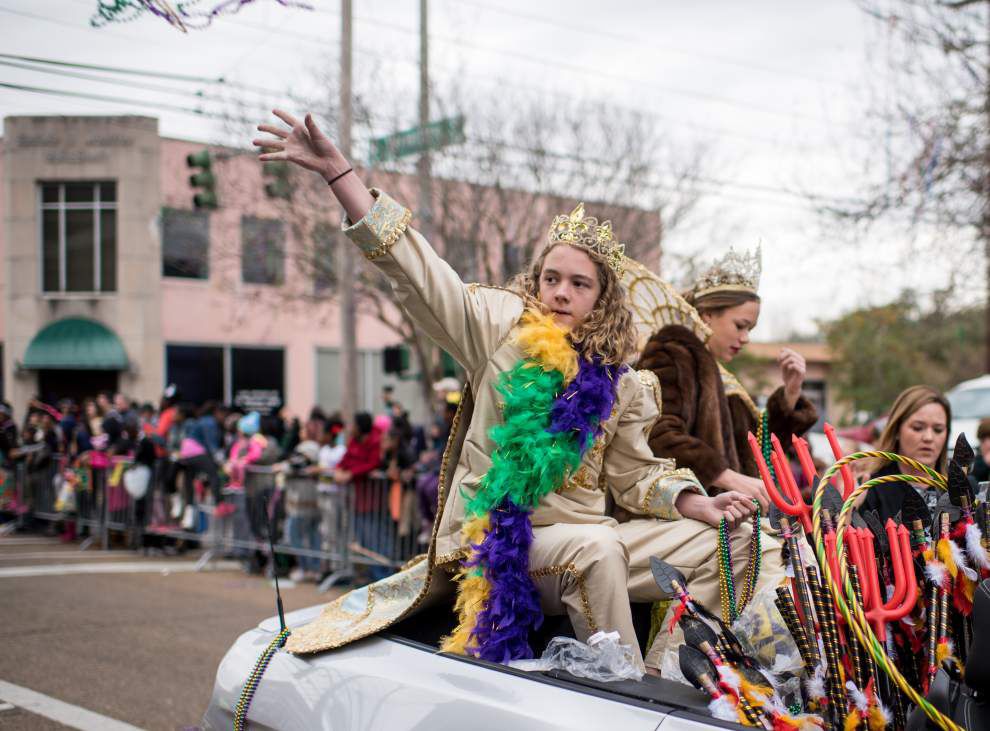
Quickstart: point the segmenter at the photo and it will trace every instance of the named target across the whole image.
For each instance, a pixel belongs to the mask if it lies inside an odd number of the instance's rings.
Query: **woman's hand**
[[[755,504],[751,498],[737,491],[727,491],[711,497],[685,491],[679,495],[675,504],[676,508],[684,517],[697,520],[717,528],[721,520],[725,517],[729,530],[733,529],[755,512]]]
[[[288,113],[277,109],[272,112],[288,126],[288,130],[282,125],[262,124],[258,126],[258,130],[273,135],[273,138],[259,138],[253,140],[253,144],[263,150],[259,157],[261,161],[287,161],[318,173],[329,181],[349,169],[350,165],[334,144],[317,126],[311,114],[307,113],[303,123]]]
[[[777,358],[784,387],[785,397],[789,408],[793,409],[800,397],[806,373],[806,360],[794,350],[787,348],[782,348]]]
[[[756,500],[759,504],[763,515],[767,515],[769,510],[769,497],[762,480],[741,474],[732,470],[727,469],[714,480],[713,485],[722,489],[741,493],[751,500]]]

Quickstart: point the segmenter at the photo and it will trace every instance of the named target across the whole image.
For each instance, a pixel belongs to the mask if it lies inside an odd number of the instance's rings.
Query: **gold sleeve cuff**
[[[685,489],[705,496],[705,491],[691,470],[687,468],[680,468],[660,474],[650,485],[645,494],[642,505],[642,512],[652,517],[669,520],[676,520],[683,517],[675,507],[676,499]]]
[[[345,218],[343,232],[361,249],[367,260],[373,260],[387,253],[405,232],[411,218],[411,211],[400,204],[386,194],[373,187],[370,191],[375,200],[374,204],[361,220],[353,224]]]

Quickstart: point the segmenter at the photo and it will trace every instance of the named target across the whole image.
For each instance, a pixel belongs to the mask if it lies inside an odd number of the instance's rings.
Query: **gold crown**
[[[725,256],[715,261],[712,265],[698,280],[692,289],[695,298],[718,291],[742,291],[757,292],[761,273],[761,247],[759,244],[753,252],[738,253],[731,247]]]
[[[588,249],[602,255],[608,264],[620,276],[624,265],[624,245],[616,241],[610,220],[599,223],[596,217],[584,217],[584,203],[580,203],[569,215],[562,214],[555,217],[548,233],[548,239],[551,244],[563,243]]]

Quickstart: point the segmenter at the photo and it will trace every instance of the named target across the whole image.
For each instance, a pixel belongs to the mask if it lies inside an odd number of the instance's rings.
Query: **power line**
[[[132,98],[128,98],[44,87],[39,87],[0,81],[0,88],[43,94],[94,100],[126,105],[134,105],[187,114],[203,118],[209,118],[253,124],[255,120],[239,117],[161,102],[145,101]]]
[[[645,85],[642,80],[601,70],[593,67],[559,61],[554,61],[518,51],[501,49],[464,40],[430,33],[430,38],[446,44],[516,59],[548,68],[555,68],[579,74],[596,76],[607,79],[636,85],[641,88]],[[756,105],[736,99],[703,92],[651,83],[650,87],[663,92],[743,109],[769,115],[785,117],[791,119],[798,118],[825,124],[826,122],[817,116],[794,111],[790,112]],[[357,21],[395,30],[403,33],[418,35],[418,30],[398,24],[370,18],[356,17]],[[852,126],[850,123],[842,126]]]
[[[4,53],[0,53],[0,58],[16,60],[32,63],[121,74],[188,82],[210,84],[223,83],[223,79],[219,78],[146,70],[65,61],[53,59]]]
[[[749,202],[755,202],[793,209],[807,210],[827,202],[834,204],[851,203],[856,201],[807,194],[770,185],[718,179],[707,176],[691,175],[684,178],[687,187],[679,189],[660,177],[645,177],[634,185],[650,190],[664,191],[682,194],[693,188],[699,193]],[[487,157],[481,147],[485,146],[527,154],[538,154],[564,162],[585,163],[602,166],[614,166],[614,161],[591,157],[580,157],[551,150],[537,149],[495,140],[469,137],[467,141],[478,145],[470,148],[446,148],[439,154],[446,158],[471,163],[484,163]],[[381,169],[396,172],[405,166],[405,161],[397,160]],[[550,170],[550,175],[575,175],[574,168]],[[778,196],[786,196],[790,200],[783,200]],[[520,163],[520,169],[525,168],[525,163]]]
[[[168,94],[198,98],[202,100],[209,100],[214,98],[206,95],[201,91],[193,91],[186,89],[178,89],[157,84],[135,82],[119,79],[109,79],[90,74],[79,73],[62,69],[40,67],[14,61],[5,60],[6,54],[0,54],[0,65],[34,72],[54,75],[65,78],[73,78],[126,87],[140,89],[147,91],[155,91]]]
[[[785,195],[793,198],[804,199],[811,198],[824,200],[824,196],[812,196],[788,189],[764,184],[725,180],[706,176],[692,175],[685,177],[687,181],[721,187],[731,187],[747,191],[764,194]],[[523,153],[544,155],[557,159],[608,166],[614,165],[614,161],[595,157],[583,157],[555,151],[510,144],[502,141],[480,138],[468,138],[468,141],[483,145],[494,146]],[[851,198],[844,200],[835,198],[830,200],[834,202],[852,202]],[[651,185],[660,185],[658,180],[647,182]]]
[[[601,28],[593,28],[563,21],[558,17],[544,16],[512,10],[472,0],[457,0],[458,5],[469,6],[492,11],[500,14],[549,25],[591,35],[597,38],[607,37],[626,43],[630,43],[657,51],[657,44],[635,36],[620,33]],[[659,50],[672,52],[751,70],[776,74],[823,83],[837,84],[851,89],[854,85],[843,81],[810,75],[784,69],[776,68],[737,59],[680,48],[664,43]]]
[[[194,83],[221,85],[231,88],[279,97],[285,96],[283,92],[256,86],[229,81],[222,76],[216,77],[202,76],[73,62],[12,54],[0,54],[3,57],[31,62],[129,75],[142,76]],[[764,144],[802,148],[808,146],[784,142],[775,139],[697,123],[692,121],[674,119],[651,111],[615,105],[630,112],[648,115],[656,120],[697,130],[705,130],[715,134],[734,137]],[[338,41],[280,28],[279,33],[326,48],[328,43],[337,45]],[[575,100],[579,97],[562,92],[516,82],[512,82],[513,87],[544,96],[550,95]],[[362,47],[358,49],[361,53],[418,67],[418,61],[383,53],[372,48]],[[481,74],[461,71],[443,67],[448,72],[466,75],[488,85],[500,85],[499,80]],[[418,31],[398,25],[366,18],[355,18],[363,22],[376,23],[415,35]],[[3,11],[64,25],[76,26],[43,16],[0,8]],[[249,28],[271,31],[268,27],[240,20],[227,22]],[[294,101],[305,101],[293,96],[288,96]],[[786,114],[775,110],[765,110],[771,113]],[[533,62],[545,63],[542,59]]]
[[[100,65],[13,54],[0,53],[0,58],[4,58],[38,64],[77,69],[91,70],[117,74],[151,78],[156,78],[184,82],[226,86],[231,88],[278,96],[282,93],[277,91],[228,81],[222,77],[210,77],[114,66]]]

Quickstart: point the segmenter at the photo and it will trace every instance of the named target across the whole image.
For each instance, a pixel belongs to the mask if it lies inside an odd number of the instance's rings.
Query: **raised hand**
[[[302,122],[286,112],[277,109],[272,111],[285,125],[262,124],[257,127],[259,131],[269,133],[273,137],[253,139],[253,144],[264,151],[259,156],[260,161],[287,161],[318,173],[329,181],[349,169],[350,165],[334,144],[318,127],[311,114],[307,113]]]
[[[330,185],[332,192],[344,208],[351,221],[360,221],[375,201],[349,163],[333,143],[319,128],[308,112],[302,122],[283,110],[272,111],[285,125],[262,124],[257,127],[259,131],[269,133],[271,137],[254,139],[253,144],[261,149],[260,161],[286,161],[320,174]]]
[[[789,405],[792,409],[800,396],[806,373],[806,361],[800,354],[789,348],[782,348],[777,359],[780,367],[785,393]]]

